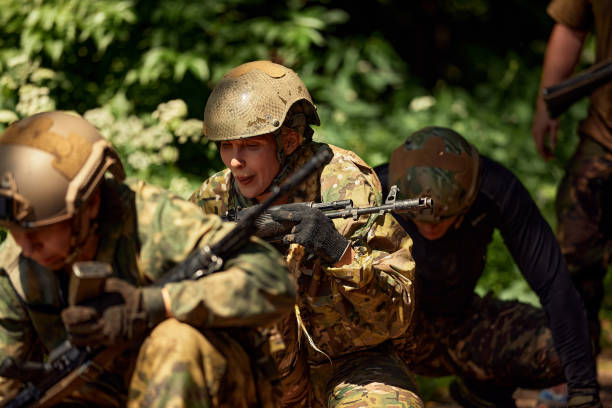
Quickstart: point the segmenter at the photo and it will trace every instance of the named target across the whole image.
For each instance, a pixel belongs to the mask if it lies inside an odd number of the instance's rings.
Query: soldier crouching
[[[105,352],[120,350],[107,360],[97,362],[99,370],[58,402],[63,405],[117,407],[223,407],[277,406],[279,401],[268,372],[264,374],[254,350],[259,347],[257,327],[271,323],[292,309],[295,288],[277,251],[263,241],[254,238],[225,261],[221,270],[197,280],[186,280],[155,286],[151,284],[193,251],[217,241],[233,228],[215,216],[203,216],[198,207],[161,189],[135,180],[124,182],[124,171],[117,153],[92,125],[78,116],[61,112],[47,112],[28,117],[11,125],[0,137],[0,224],[11,231],[0,252],[0,359],[40,362],[68,340],[77,348]],[[79,262],[96,260],[111,265],[113,275],[105,280],[101,294],[85,303],[69,304],[69,278],[73,266]],[[4,405],[24,388],[24,381],[0,377],[0,393]],[[108,170],[114,177],[104,177]]]
[[[208,178],[191,198],[206,212],[221,215],[230,210],[244,209],[260,203],[269,195],[271,187],[281,183],[321,148],[331,150],[333,156],[327,164],[303,184],[300,190],[287,199],[283,208],[270,211],[272,218],[279,223],[291,223],[292,227],[284,232],[275,245],[284,253],[299,290],[295,313],[283,319],[278,326],[283,341],[275,355],[282,377],[284,407],[333,407],[366,406],[423,407],[422,402],[416,394],[413,380],[402,361],[387,346],[389,340],[405,333],[410,325],[413,308],[413,286],[414,263],[411,254],[411,239],[389,215],[330,220],[318,209],[292,205],[303,202],[325,202],[352,199],[356,206],[380,205],[382,199],[380,184],[373,170],[354,153],[334,146],[313,142],[311,125],[319,125],[318,114],[306,87],[296,73],[286,67],[267,61],[255,61],[238,66],[228,72],[216,86],[207,102],[204,116],[205,136],[218,143],[222,160],[228,168]]]

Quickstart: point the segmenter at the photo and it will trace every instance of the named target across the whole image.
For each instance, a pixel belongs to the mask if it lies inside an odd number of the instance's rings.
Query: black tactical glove
[[[571,394],[568,401],[568,408],[602,408],[603,406],[600,401],[598,393],[596,389],[581,389],[579,390],[572,390]]]
[[[332,220],[326,217],[319,209],[301,206],[299,204],[291,204],[283,205],[282,209],[271,209],[269,212],[273,220],[282,223],[287,222],[296,223],[289,234],[283,235],[282,242],[287,244],[296,243],[305,247],[307,251],[319,257],[324,261],[333,265],[340,259],[350,244],[350,241],[345,238],[336,230]]]
[[[70,306],[62,311],[61,316],[71,343],[77,346],[112,346],[121,344],[125,342],[132,342],[136,344],[143,340],[148,330],[152,328],[165,318],[165,309],[160,288],[137,288],[125,281],[115,278],[108,278],[105,283],[104,290],[100,296],[90,301],[85,305]]]

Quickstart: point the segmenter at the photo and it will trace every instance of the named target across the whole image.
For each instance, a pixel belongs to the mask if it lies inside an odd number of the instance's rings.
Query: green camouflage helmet
[[[409,136],[403,145],[394,150],[391,157],[389,168],[389,185],[398,185],[400,191],[399,198],[432,197],[434,204],[433,213],[425,212],[413,215],[415,220],[427,222],[438,222],[446,218],[461,214],[467,211],[477,195],[479,175],[479,155],[476,148],[464,139],[461,135],[449,128],[437,127],[426,127]]]
[[[109,142],[103,138],[96,128],[80,116],[60,111],[40,113],[23,119],[10,125],[0,136],[0,226],[7,227],[18,225],[23,228],[34,228],[52,224],[69,219],[76,215],[101,181],[106,171],[110,171],[120,182],[126,177],[119,157]]]
[[[320,125],[316,108],[306,87],[297,74],[292,70],[281,65],[266,61],[254,61],[237,66],[230,70],[215,87],[207,101],[204,116],[204,134],[210,141],[220,141],[233,140],[257,136],[275,132],[283,125],[290,110],[296,103],[300,103],[305,116],[306,124]]]

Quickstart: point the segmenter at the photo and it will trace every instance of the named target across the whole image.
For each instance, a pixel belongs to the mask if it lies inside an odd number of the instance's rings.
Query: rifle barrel
[[[433,204],[432,199],[427,197],[413,199],[399,200],[392,203],[378,206],[354,208],[330,212],[326,212],[325,215],[329,218],[333,219],[340,218],[347,218],[351,217],[355,219],[362,215],[377,213],[383,214],[391,212],[395,212],[398,213],[423,210],[428,208],[432,208]]]

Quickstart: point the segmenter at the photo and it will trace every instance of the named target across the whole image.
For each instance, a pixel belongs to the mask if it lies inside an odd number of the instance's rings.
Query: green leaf
[[[60,40],[46,40],[44,43],[44,48],[46,52],[50,57],[54,61],[58,61],[62,54],[64,43]]]
[[[198,79],[203,80],[208,80],[210,73],[208,64],[206,60],[202,58],[193,58],[189,63],[189,69]]]
[[[189,67],[190,62],[192,58],[188,57],[179,57],[174,67],[174,79],[175,81],[179,81],[183,78],[185,73]]]

